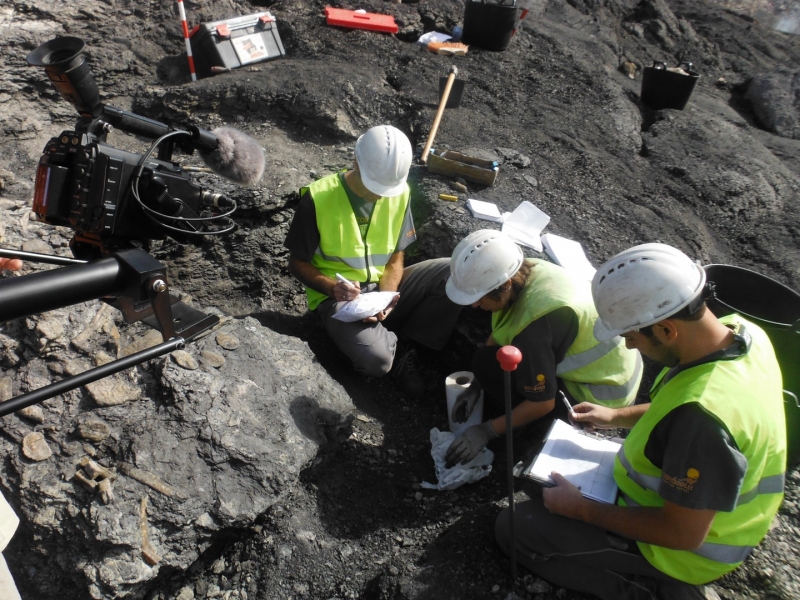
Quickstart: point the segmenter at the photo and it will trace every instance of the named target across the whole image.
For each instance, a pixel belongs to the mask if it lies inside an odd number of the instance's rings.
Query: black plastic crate
[[[285,53],[277,28],[275,18],[267,11],[249,15],[201,24],[193,29],[190,35],[190,41],[197,76],[202,78],[244,66],[282,57]]]

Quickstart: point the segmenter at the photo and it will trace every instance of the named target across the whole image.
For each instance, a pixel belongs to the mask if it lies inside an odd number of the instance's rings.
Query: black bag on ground
[[[466,0],[462,39],[463,43],[476,46],[487,50],[498,51],[506,50],[509,45],[518,21],[518,12],[516,0]]]

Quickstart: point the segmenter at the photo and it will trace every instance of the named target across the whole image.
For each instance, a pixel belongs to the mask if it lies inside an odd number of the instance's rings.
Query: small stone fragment
[[[75,472],[75,479],[92,491],[96,491],[98,487],[98,483],[87,476],[82,469]]]
[[[164,341],[160,332],[154,329],[149,329],[142,337],[138,337],[129,345],[121,349],[120,357],[125,357],[159,344]]]
[[[174,600],[194,600],[195,596],[194,591],[191,587],[185,585],[180,591]]]
[[[11,377],[0,377],[0,402],[5,402],[13,397],[13,382]]]
[[[456,181],[451,181],[450,186],[452,189],[464,194],[468,193],[468,189],[466,185],[463,184]]]
[[[142,470],[125,463],[119,463],[118,466],[120,472],[136,480],[169,497],[185,498],[186,496],[183,492],[178,489],[171,486],[163,481],[153,474]]]
[[[214,368],[218,368],[222,366],[226,361],[225,357],[215,352],[205,350],[201,352],[201,360],[206,364]]]
[[[112,488],[112,484],[111,479],[102,479],[99,483],[99,490],[101,498],[104,504],[108,504],[112,502],[114,497]]]
[[[94,401],[100,406],[113,406],[122,404],[140,399],[142,394],[141,388],[133,386],[122,380],[117,376],[111,376],[86,385],[86,389]]]
[[[196,370],[199,366],[197,360],[188,352],[184,350],[177,350],[172,353],[172,357],[175,362],[180,366],[188,370]]]
[[[229,350],[234,350],[238,348],[240,344],[240,342],[238,338],[230,334],[223,332],[219,332],[216,337],[217,343],[223,348]]]
[[[194,600],[195,596],[194,591],[191,587],[185,585],[180,591],[174,600]]]
[[[89,441],[98,442],[103,440],[110,436],[110,429],[109,425],[100,419],[93,417],[89,417],[82,421],[78,425],[78,433],[80,437]]]
[[[52,457],[52,451],[41,432],[32,432],[24,437],[22,441],[22,450],[24,455],[28,458],[35,461],[42,461]]]
[[[637,68],[635,63],[631,61],[626,61],[621,64],[620,69],[623,73],[627,75],[631,79],[635,79],[636,77]]]
[[[26,407],[17,411],[17,414],[38,423],[44,423],[44,414],[42,408],[37,405]]]
[[[36,331],[45,339],[51,341],[61,337],[64,333],[64,328],[61,321],[55,318],[49,318],[38,321],[36,328]]]
[[[81,462],[84,471],[91,479],[95,480],[116,479],[116,474],[111,470],[104,467],[88,457],[84,457]]]
[[[156,552],[149,541],[149,538],[147,526],[147,516],[146,514],[148,499],[147,495],[141,499],[139,512],[140,520],[140,529],[142,537],[142,555],[145,561],[152,566],[156,564],[161,560],[161,556]]]

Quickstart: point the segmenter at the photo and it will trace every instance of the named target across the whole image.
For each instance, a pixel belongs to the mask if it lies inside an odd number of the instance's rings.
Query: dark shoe
[[[419,398],[423,396],[426,390],[421,371],[421,367],[415,350],[411,349],[406,351],[401,354],[396,355],[391,371],[391,375],[395,378],[404,394],[413,398]]]

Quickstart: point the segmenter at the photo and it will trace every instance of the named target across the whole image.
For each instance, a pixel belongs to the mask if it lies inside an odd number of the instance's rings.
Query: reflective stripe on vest
[[[500,345],[511,344],[514,338],[533,322],[558,309],[569,308],[577,317],[577,334],[567,351],[565,357],[556,367],[556,375],[563,380],[568,392],[573,396],[576,402],[592,402],[614,407],[626,406],[633,402],[640,382],[643,369],[639,352],[625,349],[625,342],[619,337],[601,343],[594,337],[593,330],[597,315],[591,295],[590,282],[579,279],[561,267],[543,260],[525,259],[532,269],[525,286],[512,305],[492,315],[493,337]]]
[[[734,546],[704,542],[701,546],[696,549],[689,551],[699,556],[722,563],[737,564],[745,560],[754,550],[754,546]],[[627,506],[634,507],[640,506],[626,494],[622,493],[621,495]]]
[[[408,185],[400,196],[376,199],[369,223],[363,237],[339,173],[335,173],[313,182],[308,188],[314,204],[320,241],[311,262],[324,276],[333,277],[338,273],[349,280],[364,283],[379,281],[396,247],[401,234],[410,195]],[[329,296],[306,286],[309,309],[313,310]]]
[[[340,262],[354,269],[366,269],[368,264],[366,258],[362,256],[346,257],[327,255],[318,247],[316,253],[328,262]],[[370,256],[370,265],[377,267],[385,267],[392,255],[390,254],[374,254]]]
[[[636,361],[633,374],[627,381],[619,385],[610,385],[582,383],[590,392],[595,399],[602,401],[611,401],[624,399],[637,392],[640,382],[643,366],[643,362],[640,355],[637,353],[635,359]],[[556,372],[559,376],[561,373],[557,366]]]
[[[759,494],[768,494],[783,493],[785,484],[785,473],[763,477],[753,488],[746,492],[739,495],[736,504],[738,506],[745,504],[754,500]],[[661,481],[661,477],[650,476],[635,471],[631,465],[624,452],[624,448],[621,447],[617,455],[628,476],[642,487],[658,493]]]
[[[651,405],[630,431],[615,461],[614,476],[620,490],[620,502],[631,506],[660,507],[666,503],[658,491],[667,484],[660,467],[651,462],[645,454],[645,449],[656,427],[674,410],[694,402],[725,426],[735,445],[747,460],[747,466],[735,506],[730,511],[716,511],[708,533],[700,547],[692,551],[673,549],[638,541],[641,553],[652,565],[668,575],[690,584],[700,585],[718,578],[737,567],[763,539],[781,503],[786,465],[786,435],[781,373],[768,337],[764,331],[735,314],[719,320],[724,324],[730,324],[738,335],[752,338],[752,344],[741,352],[699,363],[679,371],[672,371],[673,377],[666,379],[664,370],[653,386]],[[686,492],[696,483],[682,478],[682,474],[670,473],[680,482],[686,481]],[[696,464],[701,469],[714,469],[714,464]],[[703,472],[691,476],[702,480]]]

